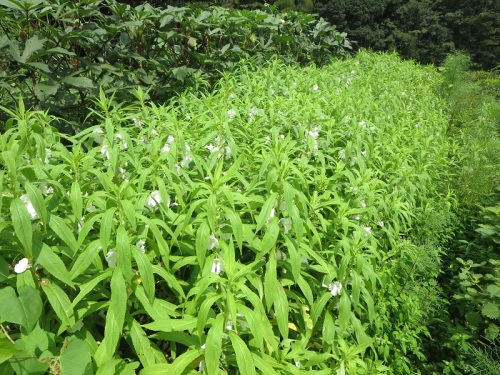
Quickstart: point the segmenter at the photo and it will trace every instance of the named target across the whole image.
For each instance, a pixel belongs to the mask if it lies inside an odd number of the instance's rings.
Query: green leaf
[[[137,222],[136,217],[135,208],[132,202],[128,200],[121,200],[120,203],[123,207],[123,211],[133,229],[135,230],[137,226]]]
[[[10,206],[11,216],[14,228],[14,232],[16,236],[19,240],[25,252],[25,256],[31,260],[33,256],[32,251],[32,229],[30,217],[28,211],[25,204],[18,198],[14,198],[12,201]]]
[[[344,289],[341,293],[339,309],[339,324],[342,331],[344,331],[347,329],[351,316],[351,302],[348,293]]]
[[[144,368],[140,371],[139,375],[158,375],[173,374],[171,371],[172,365],[170,364],[153,364],[155,365],[150,365]]]
[[[192,350],[189,350],[178,357],[174,361],[171,366],[169,371],[173,374],[184,374],[186,370],[190,370],[189,366],[199,358],[201,362],[201,357],[203,353],[202,350],[196,349]]]
[[[113,272],[111,280],[111,295],[110,306],[108,310],[104,332],[104,341],[106,341],[105,349],[106,348],[105,353],[108,359],[113,357],[121,337],[127,308],[127,295],[126,284],[121,271],[117,268]]]
[[[241,250],[242,249],[243,237],[243,225],[240,216],[232,210],[230,208],[223,206],[223,209],[231,224],[231,229],[239,249]]]
[[[133,275],[132,270],[132,253],[127,232],[124,226],[120,225],[117,231],[116,240],[116,250],[118,254],[118,258],[119,260],[118,264],[122,271],[124,277],[126,281],[130,283]]]
[[[212,326],[208,332],[205,344],[205,362],[206,370],[208,374],[217,374],[219,369],[221,353],[222,353],[222,336],[224,328],[224,322],[225,318],[223,314],[219,314],[216,318]]]
[[[279,365],[272,357],[268,356],[262,356],[262,357],[254,353],[252,353],[252,357],[257,368],[259,369],[261,374],[266,375],[278,375],[279,373],[269,364],[274,362],[277,365]]]
[[[275,301],[279,288],[279,283],[277,277],[275,252],[271,251],[266,265],[266,269],[264,279],[264,295],[267,308],[268,312],[270,310],[272,305]]]
[[[239,371],[241,375],[256,375],[255,367],[252,355],[250,351],[245,343],[238,335],[231,331],[229,331],[229,337],[231,341],[234,350]]]
[[[73,300],[70,307],[73,310],[79,302],[88,294],[93,291],[97,284],[108,278],[112,275],[113,269],[107,269],[107,270],[99,274],[93,278],[89,281],[81,285],[80,286],[80,292]]]
[[[325,306],[329,301],[332,296],[330,292],[325,292],[318,298],[316,295],[316,299],[311,309],[311,317],[313,321],[315,325],[318,321],[325,307]]]
[[[18,349],[6,338],[1,338],[0,341],[0,364],[6,361],[18,352]]]
[[[199,264],[201,269],[203,269],[205,263],[206,255],[208,248],[209,238],[211,234],[210,232],[210,228],[207,222],[203,221],[197,231],[195,244],[196,248],[196,253]]]
[[[127,318],[127,322],[129,330],[130,337],[134,350],[142,364],[145,368],[151,365],[155,365],[155,357],[152,351],[151,343],[148,337],[138,322],[133,318],[129,316]]]
[[[158,321],[143,325],[147,329],[155,331],[169,332],[176,331],[192,331],[196,326],[198,320],[194,317],[187,317],[180,319],[166,319]]]
[[[29,198],[33,205],[40,219],[44,225],[47,225],[48,219],[48,215],[45,201],[40,190],[32,184],[26,180],[25,184],[25,188]]]
[[[74,181],[71,186],[70,195],[69,197],[73,212],[77,221],[80,221],[82,217],[83,206],[82,195],[79,183],[75,181]]]
[[[149,302],[152,303],[155,297],[155,283],[153,269],[151,263],[146,255],[136,249],[133,250],[133,255],[140,272],[141,284],[143,285],[145,293],[148,298]]]
[[[282,286],[280,286],[275,296],[274,305],[275,314],[278,325],[279,330],[283,338],[283,340],[287,340],[289,331],[288,323],[289,307],[287,297],[285,292]]]
[[[76,254],[78,247],[77,242],[72,232],[66,223],[62,218],[52,214],[49,219],[49,226],[54,232],[73,252],[73,254]]]
[[[60,330],[66,329],[75,325],[75,321],[74,312],[71,306],[71,302],[66,294],[58,285],[53,282],[48,280],[44,280],[41,284],[42,285],[42,289],[46,295],[53,310],[62,323]]]
[[[500,317],[500,307],[497,303],[491,302],[487,302],[484,306],[481,311],[483,315],[491,319],[499,319]]]
[[[107,253],[110,240],[113,227],[113,220],[116,209],[116,207],[110,207],[105,213],[102,220],[101,225],[100,232],[100,236],[102,248]]]
[[[44,268],[49,273],[64,283],[74,289],[74,287],[70,273],[67,270],[64,263],[53,251],[49,246],[44,243],[42,246],[38,259],[38,261]]]
[[[86,77],[66,77],[60,82],[65,83],[78,88],[93,88],[96,86],[95,85],[92,80]]]
[[[268,197],[266,201],[262,207],[259,215],[257,219],[256,229],[255,230],[256,232],[260,230],[268,221],[270,217],[271,212],[275,205],[277,197],[277,193],[273,193]]]
[[[61,350],[60,357],[61,375],[88,375],[92,374],[91,354],[88,346],[84,341],[74,337],[71,337],[66,340]]]
[[[26,65],[32,66],[40,71],[45,72],[43,73],[51,74],[52,72],[47,64],[39,62],[28,62]]]
[[[19,288],[19,298],[12,287],[6,287],[0,290],[0,301],[3,301],[0,305],[0,320],[9,322],[21,325],[29,335],[42,313],[42,301],[37,290],[27,285],[24,285]]]
[[[35,85],[34,90],[35,95],[39,101],[45,101],[49,96],[56,95],[58,91],[60,86],[57,82],[52,81],[49,81],[45,82],[40,82]]]
[[[22,55],[20,59],[20,62],[25,63],[27,62],[34,52],[38,51],[43,49],[46,39],[38,35],[35,35],[26,41],[25,48]]]
[[[486,289],[492,298],[496,297],[500,297],[500,286],[496,284],[491,284],[487,286]]]
[[[153,271],[156,274],[161,277],[167,282],[168,286],[176,292],[177,292],[179,296],[183,299],[185,299],[185,293],[181,285],[174,275],[173,275],[158,265],[152,265]]]
[[[87,245],[87,247],[80,253],[76,259],[70,272],[71,278],[72,280],[81,275],[92,263],[101,250],[101,244],[99,240],[95,240]]]

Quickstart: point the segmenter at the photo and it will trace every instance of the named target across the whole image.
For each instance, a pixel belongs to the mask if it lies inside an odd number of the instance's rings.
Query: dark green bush
[[[134,7],[111,0],[102,1],[36,0],[31,1],[1,0],[0,5],[0,26],[4,33],[0,38],[0,93],[3,105],[12,109],[21,95],[28,108],[47,110],[56,115],[81,122],[88,115],[92,97],[102,88],[106,94],[115,93],[115,98],[121,101],[133,101],[132,88],[141,86],[154,102],[164,102],[175,94],[191,87],[197,90],[210,87],[223,70],[230,69],[242,59],[253,59],[259,64],[278,56],[288,63],[326,63],[330,58],[344,55],[350,46],[345,33],[340,33],[331,25],[310,15],[298,13],[282,14],[260,11],[233,10],[217,7],[181,7],[154,8],[147,4]]]

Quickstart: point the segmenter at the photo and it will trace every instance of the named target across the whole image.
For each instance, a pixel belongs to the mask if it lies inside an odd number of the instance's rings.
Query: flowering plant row
[[[8,122],[9,130],[0,137],[0,214],[0,299],[2,374],[21,373],[101,374],[218,373],[264,374],[411,373],[414,360],[426,361],[418,346],[432,313],[426,302],[434,292],[433,253],[411,238],[414,220],[440,197],[439,181],[447,175],[444,105],[433,93],[434,72],[392,56],[361,53],[355,59],[336,62],[322,69],[287,67],[276,61],[254,73],[253,67],[243,64],[236,75],[226,75],[213,95],[198,97],[187,93],[165,108],[147,103],[142,90],[135,92],[141,106],[118,105],[102,93],[96,100],[98,123],[72,137],[61,135],[51,126],[56,120],[43,113],[25,111],[22,103]]]

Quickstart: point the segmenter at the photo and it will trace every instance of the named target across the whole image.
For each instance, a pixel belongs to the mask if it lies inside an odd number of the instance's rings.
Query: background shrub
[[[67,120],[57,125],[67,132],[78,130],[92,107],[92,98],[102,89],[108,95],[114,94],[117,100],[129,102],[136,100],[131,93],[139,85],[155,103],[161,103],[190,87],[204,92],[211,87],[222,71],[230,70],[242,59],[250,59],[259,65],[277,56],[288,62],[324,64],[332,58],[345,55],[350,46],[345,34],[339,32],[330,24],[311,15],[296,13],[286,14],[260,11],[233,10],[217,7],[167,7],[163,9],[144,4],[134,7],[111,0],[99,1],[40,0],[25,2],[5,0],[0,3],[0,22],[4,33],[0,37],[0,93],[4,106],[13,109],[21,96],[28,108],[44,110]]]

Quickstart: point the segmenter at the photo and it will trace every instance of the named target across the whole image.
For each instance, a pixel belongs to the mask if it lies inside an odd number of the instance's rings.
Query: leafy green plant
[[[199,96],[186,92],[164,107],[149,102],[141,88],[136,91],[137,104],[116,103],[102,91],[95,101],[94,125],[71,137],[54,129],[54,118],[42,112],[28,112],[20,101],[17,111],[9,110],[8,130],[0,138],[0,269],[0,294],[5,304],[0,309],[1,373],[124,374],[184,373],[299,374],[410,374],[426,359],[420,344],[432,317],[436,271],[429,263],[440,258],[431,242],[412,240],[413,227],[446,193],[442,182],[448,178],[445,103],[436,97],[433,86],[437,78],[434,69],[400,61],[395,55],[377,55],[362,52],[354,60],[338,61],[324,67],[291,67],[275,60],[266,68],[256,70],[252,64],[241,64],[236,74],[225,74],[213,94]]]

